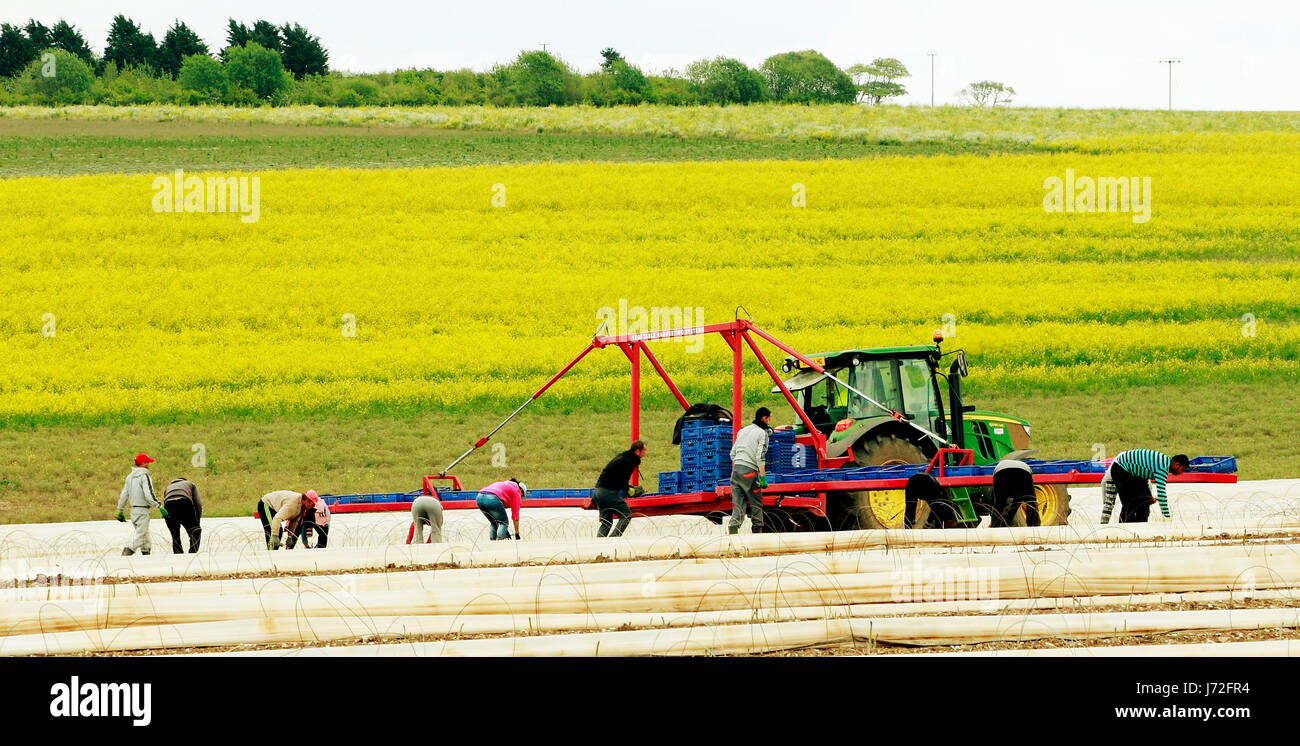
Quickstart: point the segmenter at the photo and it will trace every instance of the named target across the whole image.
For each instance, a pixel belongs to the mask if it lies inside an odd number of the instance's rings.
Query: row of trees
[[[102,57],[96,57],[79,30],[62,19],[51,28],[36,20],[31,20],[23,27],[6,24],[0,25],[0,76],[13,77],[23,73],[47,51],[61,50],[78,58],[101,76],[110,64],[118,69],[137,68],[176,79],[185,58],[196,55],[209,56],[210,50],[204,41],[183,22],[176,21],[156,43],[153,34],[142,31],[138,24],[121,14],[112,19]],[[279,54],[283,67],[299,80],[309,75],[322,75],[328,72],[328,53],[317,38],[299,24],[277,26],[265,20],[258,20],[250,27],[230,19],[225,46],[218,55],[222,62],[228,61],[230,51],[254,42]]]
[[[486,72],[413,69],[389,73],[349,75],[328,71],[328,54],[318,39],[297,23],[278,26],[262,19],[248,26],[230,19],[224,47],[214,56],[202,39],[180,20],[173,24],[160,41],[120,14],[113,19],[102,57],[96,57],[78,30],[61,20],[51,29],[34,20],[23,27],[0,25],[0,77],[0,103],[182,103],[359,105],[528,105],[745,104],[768,101],[795,103],[879,103],[907,93],[901,81],[911,75],[899,59],[883,58],[841,69],[814,49],[772,55],[755,70],[737,59],[719,57],[696,61],[683,70],[647,75],[612,48],[603,49],[600,69],[584,75],[545,50],[522,51],[510,64],[495,66]],[[984,82],[972,85],[971,103],[1005,104],[1010,88],[989,94]]]

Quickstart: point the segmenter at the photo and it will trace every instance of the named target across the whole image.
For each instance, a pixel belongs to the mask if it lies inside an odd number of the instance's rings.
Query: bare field
[[[1071,651],[1082,655],[1109,646],[1136,656],[1177,644],[1212,646],[1292,641],[1300,630],[1300,482],[1281,480],[1224,485],[1174,485],[1171,520],[1139,525],[1098,526],[1099,489],[1080,488],[1070,526],[1047,528],[727,535],[704,519],[679,516],[634,520],[628,536],[617,540],[594,540],[595,515],[579,510],[524,509],[523,542],[487,542],[477,511],[448,512],[445,545],[404,546],[405,514],[337,515],[329,549],[271,553],[261,549],[261,530],[251,517],[207,520],[204,549],[196,555],[168,555],[160,521],[151,525],[156,552],[148,557],[116,556],[128,527],[112,522],[11,526],[0,528],[0,655],[112,655],[199,654],[268,655],[846,655]]]

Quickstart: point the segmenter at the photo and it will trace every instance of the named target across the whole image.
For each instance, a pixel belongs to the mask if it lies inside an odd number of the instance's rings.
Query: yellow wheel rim
[[[1048,526],[1056,524],[1061,508],[1059,494],[1053,486],[1040,484],[1035,486],[1035,495],[1039,513],[1040,525]]]
[[[891,490],[873,490],[868,492],[868,506],[879,523],[889,528],[903,528],[906,508],[905,497],[905,491],[900,489]]]

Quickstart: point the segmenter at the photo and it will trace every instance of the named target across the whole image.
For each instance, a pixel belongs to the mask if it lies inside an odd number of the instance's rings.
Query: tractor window
[[[837,420],[845,416],[849,396],[847,390],[828,378],[804,390],[803,402],[805,410],[819,430],[827,433]],[[829,373],[844,381],[847,374],[846,369],[828,369]]]
[[[899,375],[896,361],[886,360],[868,360],[855,367],[852,384],[865,394],[881,404],[901,411],[903,398],[899,383]],[[880,416],[883,412],[865,400],[855,395],[852,403],[851,416],[858,417]]]
[[[937,412],[933,398],[933,388],[930,384],[930,371],[925,360],[921,359],[899,360],[900,376],[903,384],[904,412],[914,415],[917,422],[926,423],[930,421],[932,412]]]

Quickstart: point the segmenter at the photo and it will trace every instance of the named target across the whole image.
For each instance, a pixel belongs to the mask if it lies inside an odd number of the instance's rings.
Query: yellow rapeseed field
[[[221,413],[282,413],[463,407],[509,409],[585,344],[605,307],[701,308],[705,323],[729,320],[742,305],[756,322],[804,350],[921,342],[945,324],[973,361],[972,387],[1006,391],[1285,377],[1300,375],[1300,200],[1300,134],[1201,138],[1202,147],[1088,156],[1075,153],[804,162],[572,164],[363,171],[286,171],[188,176],[250,176],[261,180],[256,222],[234,213],[156,212],[155,174],[1,180],[0,422],[163,420]],[[1046,212],[1044,180],[1074,175],[1150,178],[1150,218],[1136,223],[1133,212]],[[607,350],[554,390],[555,402],[617,408],[626,396],[625,358]],[[659,345],[666,364],[699,399],[725,388],[726,346],[712,338],[694,355],[678,342]]]

